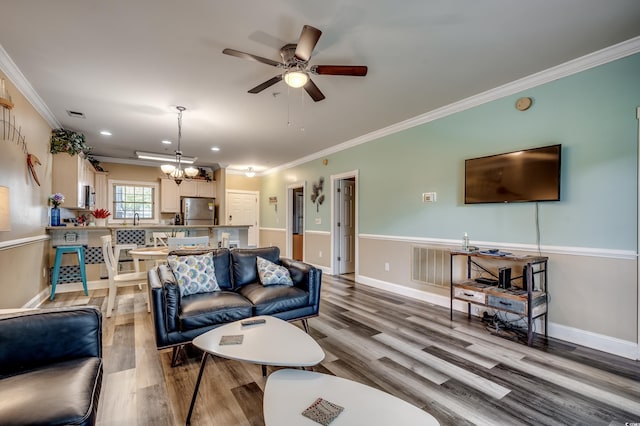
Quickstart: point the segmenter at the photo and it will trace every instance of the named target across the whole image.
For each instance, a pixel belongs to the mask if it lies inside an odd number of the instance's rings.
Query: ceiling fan
[[[284,70],[284,72],[268,80],[249,90],[248,93],[257,94],[284,79],[286,84],[295,88],[303,87],[312,99],[317,102],[326,98],[310,78],[308,74],[324,75],[365,76],[368,70],[367,66],[337,65],[317,65],[309,66],[309,60],[322,32],[318,29],[305,24],[297,44],[287,44],[280,49],[281,62],[276,61],[251,54],[227,48],[222,53],[229,55],[270,65]]]

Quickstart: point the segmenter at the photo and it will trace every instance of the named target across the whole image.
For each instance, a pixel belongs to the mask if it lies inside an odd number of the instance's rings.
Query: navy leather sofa
[[[171,252],[180,255],[213,253],[215,275],[221,291],[188,295],[181,297],[174,275],[167,265],[161,265],[149,271],[148,275],[156,344],[158,349],[174,347],[172,366],[177,363],[180,349],[200,334],[227,323],[259,315],[271,315],[287,321],[301,320],[308,333],[307,318],[317,316],[319,312],[321,280],[321,270],[305,263],[280,257],[279,248],[275,247],[249,249],[232,249],[188,250]],[[276,285],[264,286],[260,283],[256,263],[257,256],[286,267],[291,275],[294,286]]]
[[[76,308],[39,309],[0,315],[0,425],[95,425],[103,372],[102,351],[102,316],[98,309],[91,307],[74,307]]]

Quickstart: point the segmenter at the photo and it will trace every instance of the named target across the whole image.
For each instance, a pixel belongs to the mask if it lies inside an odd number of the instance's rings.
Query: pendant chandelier
[[[187,109],[182,106],[177,106],[178,114],[178,140],[177,149],[175,152],[176,158],[175,160],[176,166],[169,164],[162,165],[161,168],[162,172],[166,174],[168,178],[174,180],[178,186],[184,180],[189,180],[198,175],[199,171],[196,167],[188,167],[183,170],[182,167],[181,134],[182,122],[182,113]]]

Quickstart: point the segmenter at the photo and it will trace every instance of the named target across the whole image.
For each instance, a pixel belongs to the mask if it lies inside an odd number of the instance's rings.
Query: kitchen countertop
[[[46,227],[45,229],[49,231],[63,231],[76,230],[99,231],[119,229],[171,229],[175,230],[180,229],[235,229],[249,228],[250,225],[180,225],[146,224],[132,226],[134,225],[124,225],[118,224],[103,226],[73,226],[73,224],[69,224],[66,226]]]

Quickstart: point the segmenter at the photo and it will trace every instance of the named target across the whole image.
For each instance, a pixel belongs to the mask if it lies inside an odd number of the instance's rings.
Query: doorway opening
[[[298,182],[288,186],[287,191],[287,221],[286,228],[287,232],[286,245],[286,256],[295,260],[304,261],[304,182]]]
[[[303,261],[303,252],[304,238],[303,234],[304,226],[304,213],[303,209],[304,197],[304,189],[302,187],[293,189],[293,199],[292,222],[292,258],[299,261]]]
[[[331,232],[333,253],[332,260],[332,269],[334,275],[346,275],[354,280],[358,269],[357,252],[358,248],[357,197],[357,171],[353,171],[344,174],[332,176],[332,234]]]

